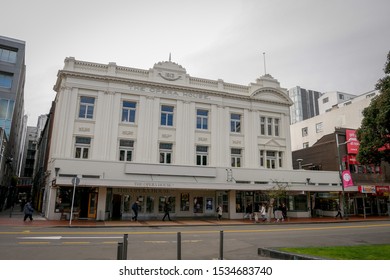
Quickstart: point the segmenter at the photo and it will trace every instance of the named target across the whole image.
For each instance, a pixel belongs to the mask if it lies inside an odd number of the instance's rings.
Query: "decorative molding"
[[[160,72],[157,74],[162,78],[168,81],[174,81],[178,80],[182,78],[182,76],[178,76],[176,78],[174,73],[167,72],[163,73],[166,75],[164,75]]]

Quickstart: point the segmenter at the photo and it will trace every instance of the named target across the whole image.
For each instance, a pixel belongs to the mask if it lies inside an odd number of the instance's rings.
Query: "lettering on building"
[[[164,134],[160,135],[162,136],[162,138],[168,139],[166,138],[170,138],[173,136],[170,134]]]
[[[131,91],[140,92],[151,93],[161,95],[165,95],[171,97],[177,97],[196,99],[202,99],[209,100],[210,96],[208,94],[202,93],[196,93],[179,91],[154,87],[146,87],[142,86],[130,85],[129,87]]]
[[[90,132],[90,128],[86,127],[79,127],[79,131],[82,132]]]
[[[134,134],[133,131],[122,131],[122,135],[133,135]]]

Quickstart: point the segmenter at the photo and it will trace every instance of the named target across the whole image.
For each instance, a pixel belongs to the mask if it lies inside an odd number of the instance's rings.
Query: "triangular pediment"
[[[281,148],[285,148],[286,144],[284,140],[279,140],[263,138],[259,138],[259,140],[258,144],[262,146],[271,147]]]

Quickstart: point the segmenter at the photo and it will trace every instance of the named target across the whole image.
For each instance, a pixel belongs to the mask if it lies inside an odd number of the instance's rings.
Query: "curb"
[[[276,249],[268,248],[258,248],[258,255],[274,259],[287,260],[325,260],[322,258],[305,255],[295,254],[293,253],[280,251]]]

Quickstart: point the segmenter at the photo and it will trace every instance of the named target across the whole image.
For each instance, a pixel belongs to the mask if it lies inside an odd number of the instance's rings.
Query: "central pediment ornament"
[[[177,76],[173,73],[167,72],[162,72],[164,73],[159,72],[158,75],[162,78],[168,81],[175,81],[181,79],[182,76]]]

